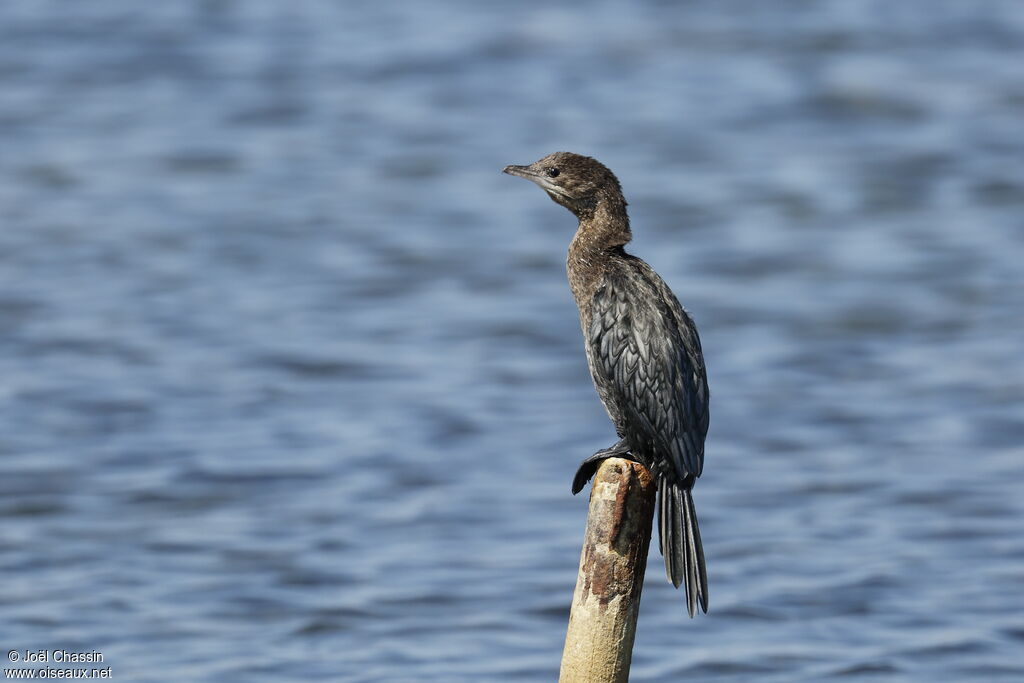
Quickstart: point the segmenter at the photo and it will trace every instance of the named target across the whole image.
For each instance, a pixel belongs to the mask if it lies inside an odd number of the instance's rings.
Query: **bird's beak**
[[[572,199],[567,193],[544,174],[535,170],[530,166],[510,165],[503,168],[503,173],[524,178],[536,184],[548,193],[551,198],[557,202],[565,203],[555,197],[560,197],[566,200]]]
[[[535,181],[538,175],[531,170],[529,166],[509,165],[503,169],[503,173],[528,179]]]

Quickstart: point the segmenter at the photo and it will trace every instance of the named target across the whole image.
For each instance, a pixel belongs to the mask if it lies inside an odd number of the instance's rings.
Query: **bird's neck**
[[[579,212],[579,226],[568,251],[567,268],[571,288],[578,305],[582,306],[588,303],[598,285],[609,260],[621,251],[621,247],[632,239],[625,200],[620,197],[600,198],[591,211]]]
[[[569,252],[570,260],[577,259],[588,261],[607,257],[608,253],[616,247],[620,247],[631,241],[631,230],[625,201],[619,194],[610,196],[599,197],[592,207],[587,207],[577,212],[579,223],[577,231],[571,244]]]

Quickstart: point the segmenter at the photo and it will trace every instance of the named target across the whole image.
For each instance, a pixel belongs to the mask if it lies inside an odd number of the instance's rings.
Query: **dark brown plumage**
[[[691,491],[703,468],[704,444],[709,422],[709,396],[705,367],[696,326],[666,284],[645,262],[623,251],[631,236],[629,221],[619,181],[609,169],[593,158],[560,151],[527,166],[507,166],[503,172],[530,179],[579,219],[579,227],[569,249],[567,263],[568,279],[579,310],[588,364],[598,393],[620,437],[619,442],[583,461],[574,479],[573,494],[581,490],[605,457],[629,457],[645,464],[657,478],[659,495],[658,516],[661,551],[665,558],[667,577],[676,586],[685,585],[689,613],[692,617],[698,604],[707,612],[708,593],[705,563]]]

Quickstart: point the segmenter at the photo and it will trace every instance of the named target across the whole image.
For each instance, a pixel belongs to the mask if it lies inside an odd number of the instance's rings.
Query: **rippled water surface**
[[[1024,8],[1016,1],[589,3],[349,3],[54,1],[4,3],[0,14],[0,641],[9,649],[99,650],[118,681],[542,681],[556,678],[587,503],[568,494],[576,462],[615,438],[590,384],[562,264],[575,221],[535,188],[498,170],[561,148],[595,155],[618,172],[631,205],[635,251],[659,270],[700,323],[714,397],[706,465],[696,496],[710,573],[711,613],[691,621],[653,553],[634,654],[633,681],[1024,681],[1024,76]]]

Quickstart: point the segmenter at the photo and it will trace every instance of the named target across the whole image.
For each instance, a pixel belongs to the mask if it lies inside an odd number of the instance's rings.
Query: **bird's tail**
[[[705,562],[694,505],[691,493],[692,482],[682,484],[670,481],[667,476],[662,475],[659,479],[658,521],[661,552],[665,560],[667,576],[677,589],[684,582],[689,616],[695,616],[697,602],[706,614],[708,606],[708,589]]]

